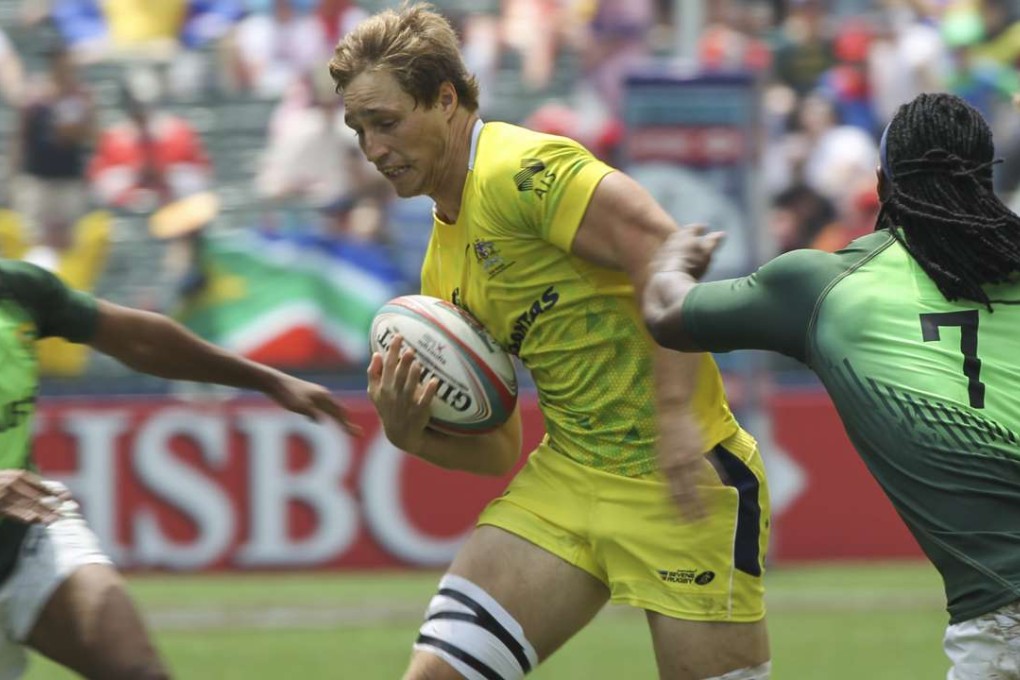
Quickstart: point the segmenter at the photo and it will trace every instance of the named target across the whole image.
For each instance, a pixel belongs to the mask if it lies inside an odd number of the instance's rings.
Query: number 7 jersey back
[[[775,259],[748,278],[699,285],[683,304],[683,326],[701,347],[716,351],[740,348],[772,349],[801,360],[818,373],[836,407],[852,442],[946,582],[949,611],[954,622],[971,618],[1020,598],[1020,410],[1020,283],[988,288],[994,312],[971,300],[947,301],[902,244],[885,230],[860,238],[840,252],[795,251]]]

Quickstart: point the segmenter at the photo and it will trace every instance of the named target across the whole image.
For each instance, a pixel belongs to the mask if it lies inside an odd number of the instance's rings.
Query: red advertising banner
[[[366,434],[355,440],[330,424],[319,425],[259,400],[199,403],[160,398],[145,400],[49,400],[39,409],[35,455],[43,475],[65,482],[80,501],[89,522],[112,558],[123,567],[183,570],[351,568],[446,565],[485,504],[503,490],[509,478],[495,479],[437,469],[395,449],[384,437],[369,400],[359,395],[344,399]],[[825,395],[777,398],[772,405],[776,440],[805,472],[806,482],[775,522],[774,558],[888,557],[918,554],[917,548],[851,449]],[[534,447],[543,433],[542,419],[534,398],[522,401],[526,451]]]

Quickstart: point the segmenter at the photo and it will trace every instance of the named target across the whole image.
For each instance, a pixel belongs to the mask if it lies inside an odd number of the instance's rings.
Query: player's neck
[[[464,188],[469,168],[472,134],[474,125],[478,118],[478,113],[459,110],[451,121],[451,131],[449,148],[447,150],[443,173],[435,191],[430,194],[435,203],[435,212],[440,219],[448,224],[455,224],[459,215]]]

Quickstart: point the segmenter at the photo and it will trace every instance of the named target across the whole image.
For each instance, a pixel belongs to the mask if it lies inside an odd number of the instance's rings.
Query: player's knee
[[[705,679],[708,680],[768,680],[771,676],[771,662],[769,661],[753,667],[743,668],[728,672],[723,675]]]
[[[464,578],[447,574],[440,582],[439,591],[430,603],[414,649],[442,660],[442,664],[420,662],[412,665],[413,675],[409,673],[408,680],[444,680],[463,677],[499,677],[505,680],[519,680],[538,663],[537,654],[525,635],[522,627],[500,604],[480,587]],[[451,668],[456,673],[435,675]]]

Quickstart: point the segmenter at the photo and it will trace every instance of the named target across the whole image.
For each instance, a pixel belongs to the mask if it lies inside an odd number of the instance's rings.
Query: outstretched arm
[[[681,230],[662,244],[652,261],[650,276],[643,303],[645,322],[656,341],[666,347],[687,352],[709,351],[722,352],[744,349],[776,351],[804,362],[808,362],[808,333],[818,302],[825,291],[855,260],[816,250],[797,250],[782,255],[748,276],[727,280],[697,283],[714,247],[712,235],[702,235],[696,230]]]
[[[349,420],[345,411],[324,387],[291,376],[272,368],[247,359],[203,340],[172,319],[161,315],[121,306],[104,301],[98,301],[98,326],[90,344],[96,349],[115,358],[134,370],[164,378],[212,383],[262,392],[285,408],[317,420],[323,415],[333,420],[351,434],[356,434],[361,430]]]

